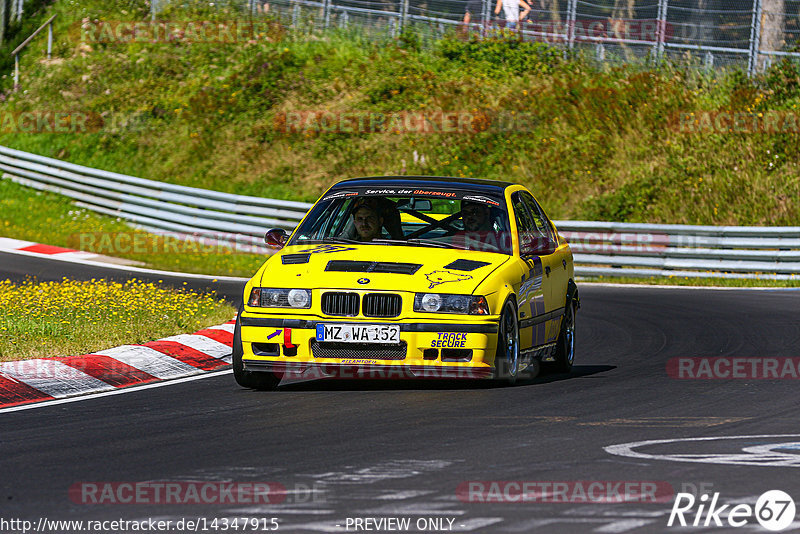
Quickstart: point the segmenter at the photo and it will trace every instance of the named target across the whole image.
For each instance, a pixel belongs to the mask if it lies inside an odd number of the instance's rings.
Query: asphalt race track
[[[0,414],[0,517],[32,520],[172,520],[205,518],[206,532],[222,531],[222,519],[257,518],[267,522],[276,517],[279,532],[340,532],[375,531],[534,532],[766,532],[752,518],[746,527],[666,527],[676,492],[719,494],[719,504],[753,504],[764,491],[778,489],[800,499],[800,398],[797,379],[675,379],[666,372],[669,359],[685,357],[797,358],[800,354],[800,292],[606,287],[583,285],[577,331],[577,363],[572,375],[547,375],[517,387],[494,387],[481,383],[366,381],[308,382],[265,393],[240,389],[227,372],[200,380]],[[146,481],[173,483],[278,483],[289,491],[281,503],[162,503],[90,504],[89,488]],[[575,489],[596,482],[648,482],[668,491],[662,502],[582,502]],[[502,502],[480,502],[485,493],[459,493],[459,488],[480,488],[475,481],[504,481],[500,488],[515,488],[511,483],[568,483],[568,503],[539,498],[533,491],[523,503],[511,490]],[[0,277],[27,272],[45,278],[67,276],[98,277],[97,271],[1,254]],[[722,438],[637,445],[611,453],[605,447],[641,441]],[[410,528],[398,531],[395,523],[364,523],[365,519],[410,518]],[[800,519],[784,532],[800,530]],[[217,288],[223,294],[236,294],[229,288]],[[697,506],[685,518],[693,521]]]

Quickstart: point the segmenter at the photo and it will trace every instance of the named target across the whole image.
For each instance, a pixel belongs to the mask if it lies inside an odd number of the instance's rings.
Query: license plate
[[[395,344],[400,343],[400,329],[399,325],[363,325],[341,324],[317,324],[316,335],[316,340],[319,341],[353,343],[385,343]]]

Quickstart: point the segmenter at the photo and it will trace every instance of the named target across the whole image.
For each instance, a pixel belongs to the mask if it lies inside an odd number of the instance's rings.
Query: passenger
[[[492,252],[504,252],[510,249],[510,236],[503,232],[496,232],[494,226],[494,216],[492,208],[488,204],[465,200],[461,204],[461,216],[465,230],[455,233],[452,243],[467,250],[476,250]]]
[[[493,231],[491,216],[491,211],[488,205],[481,203],[464,200],[461,204],[461,213],[465,231],[470,232],[484,232]]]

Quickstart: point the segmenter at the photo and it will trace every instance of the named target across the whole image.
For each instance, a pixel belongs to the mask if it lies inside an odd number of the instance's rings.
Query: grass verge
[[[37,283],[32,281],[16,284],[0,280],[0,361],[6,361],[42,357],[80,355],[125,344],[140,344],[148,341],[182,333],[192,332],[205,327],[226,322],[236,313],[233,307],[212,295],[164,288],[134,279],[124,283],[110,282],[104,280],[48,282]]]

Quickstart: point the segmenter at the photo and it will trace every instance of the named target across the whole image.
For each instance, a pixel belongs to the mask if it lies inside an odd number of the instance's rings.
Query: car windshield
[[[389,246],[393,245],[448,248],[511,254],[511,243],[508,218],[505,200],[502,196],[454,190],[444,192],[432,191],[427,194],[409,190],[407,194],[380,194],[374,190],[357,190],[331,192],[318,202],[294,234],[288,245],[299,245],[313,243],[354,243]]]

